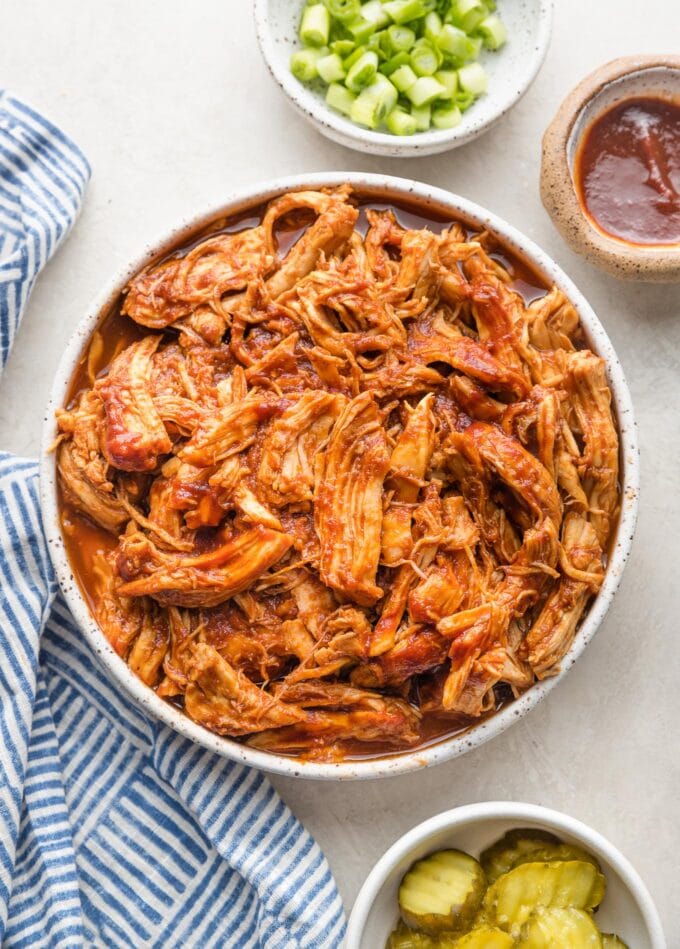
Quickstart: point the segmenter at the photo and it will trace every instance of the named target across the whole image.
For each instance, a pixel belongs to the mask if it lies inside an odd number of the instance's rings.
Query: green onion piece
[[[456,95],[454,99],[455,104],[457,105],[461,112],[465,112],[474,102],[477,97],[473,93],[460,91]]]
[[[420,0],[389,0],[382,5],[384,9],[396,24],[402,24],[421,17],[425,15],[428,11],[425,4]]]
[[[313,49],[306,49],[292,53],[290,60],[290,68],[292,73],[299,81],[307,83],[318,77],[317,63],[321,56],[320,51]]]
[[[322,0],[331,17],[341,23],[349,22],[356,19],[360,14],[360,0]]]
[[[450,15],[453,23],[468,33],[476,29],[489,12],[486,3],[482,0],[453,0],[450,7]]]
[[[476,60],[479,56],[481,52],[483,43],[481,36],[474,35],[469,37],[472,52],[471,53],[471,60]]]
[[[414,85],[418,77],[409,65],[403,65],[390,76],[391,80],[394,86],[402,93],[406,93],[408,89]]]
[[[374,51],[368,50],[351,66],[346,77],[346,85],[350,91],[359,92],[373,81],[377,74],[378,62],[378,56]]]
[[[350,32],[356,43],[361,44],[365,44],[371,36],[375,33],[376,29],[375,25],[370,21],[366,20],[360,16],[358,19],[346,24],[346,29]]]
[[[344,79],[346,73],[340,56],[334,52],[318,59],[316,65],[318,74],[323,81],[328,84]]]
[[[432,11],[424,17],[424,37],[434,42],[442,28],[443,24],[440,16],[436,11]]]
[[[328,10],[321,2],[305,8],[302,16],[299,33],[300,38],[304,45],[312,47],[321,47],[327,44],[330,31],[330,16]]]
[[[361,16],[366,20],[373,23],[377,31],[387,26],[390,22],[390,17],[386,12],[380,0],[370,0],[361,6]]]
[[[457,27],[450,24],[445,24],[441,30],[435,41],[438,48],[449,58],[457,64],[462,64],[471,58],[474,53],[475,45],[471,38],[462,30]]]
[[[420,106],[429,103],[447,93],[444,86],[431,76],[424,76],[417,79],[416,81],[406,92],[408,99],[416,106]]]
[[[348,90],[345,86],[338,83],[331,83],[326,92],[325,101],[330,107],[343,114],[349,117],[351,115],[352,107],[356,97],[353,93]]]
[[[396,105],[398,96],[397,91],[390,81],[380,74],[376,74],[374,81],[363,90],[352,105],[351,120],[374,130],[381,121]]]
[[[426,131],[430,128],[431,120],[431,107],[429,103],[421,106],[412,106],[410,111],[412,117],[416,123],[418,131]]]
[[[458,125],[462,119],[462,114],[459,108],[455,105],[451,106],[449,105],[443,106],[435,106],[432,111],[432,125],[438,129],[451,129]]]
[[[351,40],[337,40],[330,43],[330,48],[332,52],[336,53],[344,59],[350,55],[355,49],[355,43]]]
[[[412,52],[410,57],[412,70],[419,76],[432,76],[437,70],[439,65],[439,61],[435,51],[429,44],[417,46]]]
[[[439,70],[434,75],[435,79],[441,83],[446,90],[446,95],[441,96],[442,99],[453,100],[458,92],[458,74],[456,70]]]
[[[391,133],[400,136],[410,135],[415,134],[418,129],[416,121],[413,116],[400,107],[395,107],[389,114],[386,119],[386,126]]]
[[[378,32],[374,32],[367,40],[366,44],[367,48],[374,51],[378,56],[381,61],[389,57],[389,51],[383,51],[383,39],[384,31],[380,31]]]
[[[394,53],[410,50],[416,41],[416,35],[414,31],[408,27],[394,24],[387,28],[387,33],[388,41]]]
[[[384,75],[391,78],[395,72],[410,62],[410,56],[405,50],[392,57],[380,66],[380,72]]]
[[[364,45],[353,48],[353,52],[343,60],[343,65],[346,71],[349,71],[354,64],[368,51],[368,47]]]
[[[488,82],[486,74],[481,64],[477,62],[462,66],[458,71],[458,75],[460,86],[463,91],[471,93],[477,97],[486,91]]]
[[[497,50],[507,42],[507,30],[504,24],[497,15],[493,14],[484,19],[479,25],[478,30],[483,40],[484,46],[490,50]]]

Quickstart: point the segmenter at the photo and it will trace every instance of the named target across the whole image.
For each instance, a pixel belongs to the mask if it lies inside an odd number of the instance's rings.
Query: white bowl
[[[596,918],[598,926],[603,932],[615,932],[633,949],[665,949],[666,943],[658,913],[643,881],[626,858],[600,834],[574,818],[540,806],[520,803],[489,802],[468,805],[444,812],[418,825],[394,843],[374,867],[360,890],[350,917],[345,949],[382,949],[398,918],[397,892],[402,876],[414,861],[441,848],[455,847],[476,856],[510,829],[526,827],[539,828],[553,833],[565,842],[582,846],[598,859],[607,880],[607,893]]]
[[[319,92],[303,84],[292,75],[289,65],[291,53],[300,48],[297,32],[303,0],[255,0],[254,6],[256,33],[262,54],[273,78],[294,106],[325,136],[342,145],[368,153],[392,157],[401,157],[434,154],[459,146],[473,139],[490,127],[518,101],[531,85],[545,57],[549,43],[552,23],[552,0],[504,0],[499,11],[508,28],[509,41],[497,52],[482,54],[481,60],[489,76],[489,91],[469,109],[458,126],[449,130],[435,130],[402,137],[362,128],[328,106]]]
[[[59,364],[46,411],[41,450],[40,491],[44,526],[53,563],[63,594],[83,634],[111,678],[145,710],[186,737],[218,754],[267,771],[307,778],[341,780],[390,776],[417,770],[461,755],[500,733],[531,709],[562,680],[594,635],[609,608],[620,581],[631,546],[637,516],[639,475],[637,439],[629,391],[620,363],[603,328],[586,300],[559,267],[535,244],[510,225],[474,203],[446,191],[404,179],[372,174],[328,172],[279,179],[233,196],[184,222],[135,256],[95,299],[73,334]],[[92,616],[75,579],[66,554],[59,521],[55,456],[50,450],[56,435],[54,410],[64,404],[72,373],[105,307],[111,305],[128,279],[163,249],[171,247],[220,216],[234,214],[250,206],[259,205],[290,189],[336,186],[347,182],[363,192],[375,194],[377,199],[414,201],[477,227],[495,232],[508,248],[526,260],[550,282],[560,287],[574,304],[593,348],[605,359],[619,425],[622,464],[621,483],[621,513],[613,540],[604,582],[583,621],[558,675],[533,685],[523,696],[466,732],[423,748],[386,757],[336,763],[309,761],[267,753],[212,733],[195,723],[144,685],[111,647]]]

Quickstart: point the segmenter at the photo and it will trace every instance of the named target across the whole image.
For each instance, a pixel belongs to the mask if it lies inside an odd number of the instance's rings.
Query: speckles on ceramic
[[[475,138],[491,126],[516,104],[532,83],[544,59],[549,44],[552,22],[552,0],[504,0],[501,12],[508,28],[509,42],[497,53],[482,53],[482,61],[489,75],[489,90],[465,114],[461,123],[455,129],[430,131],[402,137],[361,128],[327,106],[321,93],[300,83],[290,72],[289,64],[290,56],[299,46],[297,30],[303,0],[255,0],[254,9],[256,31],[261,52],[272,77],[296,109],[325,136],[342,145],[367,153],[393,157],[408,157],[438,153],[461,145]]]
[[[660,282],[680,282],[680,245],[633,245],[604,233],[584,211],[575,188],[573,174],[575,156],[583,133],[598,116],[617,103],[632,96],[655,96],[680,98],[680,56],[651,55],[623,57],[610,62],[589,75],[564,100],[543,138],[541,173],[541,195],[544,206],[564,239],[575,252],[582,255],[604,271],[623,279]]]
[[[586,300],[559,267],[535,244],[506,222],[466,199],[437,188],[404,179],[374,174],[330,172],[279,179],[259,188],[230,197],[181,224],[134,258],[96,299],[74,333],[59,364],[45,416],[40,459],[40,491],[44,526],[58,580],[73,616],[110,678],[147,712],[206,749],[254,767],[291,776],[335,780],[347,780],[390,776],[413,771],[454,758],[498,735],[534,707],[560,682],[595,634],[612,601],[630,551],[638,508],[639,470],[637,438],[629,392],[619,361],[603,328]],[[619,427],[622,462],[622,510],[604,582],[583,621],[558,675],[536,684],[521,697],[485,721],[460,734],[426,748],[377,759],[331,763],[307,761],[268,754],[210,732],[196,724],[142,683],[110,646],[92,616],[73,578],[63,542],[57,504],[57,479],[54,453],[49,451],[56,434],[54,410],[63,405],[72,373],[104,309],[110,306],[130,277],[159,253],[225,215],[231,215],[262,204],[289,190],[338,186],[346,183],[381,200],[414,198],[433,210],[493,232],[510,248],[561,289],[574,304],[593,349],[605,359]]]

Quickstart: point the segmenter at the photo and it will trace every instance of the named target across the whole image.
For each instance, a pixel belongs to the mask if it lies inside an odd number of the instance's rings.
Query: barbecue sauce
[[[583,207],[598,228],[610,236],[636,245],[667,245],[680,243],[680,103],[660,98],[629,98],[612,107],[592,123],[585,133],[576,156],[575,173],[577,191]]]

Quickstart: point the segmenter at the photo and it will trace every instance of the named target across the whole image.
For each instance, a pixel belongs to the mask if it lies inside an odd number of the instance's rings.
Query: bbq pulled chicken
[[[59,413],[58,464],[64,507],[116,538],[95,553],[87,589],[98,622],[112,645],[144,682],[206,728],[270,751],[334,759],[366,749],[401,750],[421,742],[428,716],[469,722],[495,709],[501,694],[519,694],[558,669],[590,600],[602,583],[606,547],[618,509],[618,443],[603,360],[586,348],[574,307],[556,287],[526,306],[506,269],[493,258],[494,239],[454,224],[440,232],[403,228],[392,210],[368,210],[365,236],[356,229],[359,211],[349,188],[290,193],[270,202],[259,225],[233,233],[215,233],[136,276],[127,287],[122,313],[148,331],[123,349]],[[284,256],[277,248],[277,229],[299,209],[314,218]]]

